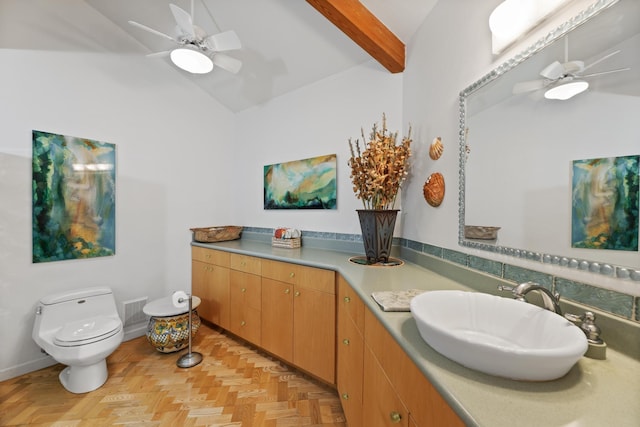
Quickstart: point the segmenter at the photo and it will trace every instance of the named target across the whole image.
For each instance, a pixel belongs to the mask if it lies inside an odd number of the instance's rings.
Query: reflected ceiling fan
[[[173,16],[176,22],[175,37],[134,21],[128,21],[131,25],[176,43],[177,47],[169,51],[153,53],[146,56],[154,57],[170,56],[173,63],[183,70],[196,74],[204,74],[209,72],[216,66],[235,74],[239,72],[243,62],[221,52],[241,49],[241,43],[236,33],[232,30],[216,34],[209,35],[194,23],[194,0],[191,0],[191,13],[187,12],[174,4],[169,4]]]
[[[539,73],[542,78],[540,79],[516,83],[513,88],[513,94],[518,94],[536,91],[542,89],[546,89],[544,94],[545,98],[550,99],[566,100],[584,91],[589,87],[589,83],[585,79],[598,76],[631,70],[628,68],[622,68],[587,74],[584,74],[585,71],[621,52],[620,50],[613,51],[586,65],[583,61],[577,60],[568,61],[568,38],[565,38],[565,61],[562,63],[555,61],[547,66]]]

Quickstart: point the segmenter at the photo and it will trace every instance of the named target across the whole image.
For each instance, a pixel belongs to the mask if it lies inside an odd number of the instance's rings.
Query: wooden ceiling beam
[[[305,0],[381,64],[392,73],[404,72],[405,64],[405,44],[397,37],[363,5],[357,0]]]

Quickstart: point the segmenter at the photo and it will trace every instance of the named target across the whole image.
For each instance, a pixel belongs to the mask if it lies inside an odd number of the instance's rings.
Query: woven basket
[[[282,239],[274,237],[272,237],[272,246],[274,247],[291,248],[300,248],[301,246],[301,238],[296,238]]]
[[[471,239],[492,240],[497,239],[498,230],[502,227],[484,226],[470,226],[464,225],[464,234],[465,238]]]
[[[217,227],[199,228],[193,228],[189,229],[194,232],[194,240],[198,242],[208,243],[240,239],[239,238],[242,231],[243,227],[239,226],[215,226]]]

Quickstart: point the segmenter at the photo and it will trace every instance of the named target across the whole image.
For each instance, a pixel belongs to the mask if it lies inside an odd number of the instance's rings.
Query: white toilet
[[[57,361],[67,366],[59,375],[60,381],[65,389],[73,393],[87,393],[100,387],[106,382],[108,375],[106,361],[106,357],[113,353],[123,340],[123,326],[118,314],[112,290],[107,287],[92,288],[75,290],[48,296],[41,299],[36,311],[36,317],[32,334],[32,338],[43,350]]]

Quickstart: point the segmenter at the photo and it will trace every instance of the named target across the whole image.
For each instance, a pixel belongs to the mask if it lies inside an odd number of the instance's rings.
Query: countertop
[[[193,242],[193,245],[337,271],[346,279],[380,321],[464,422],[471,426],[533,426],[537,427],[568,426],[574,427],[593,426],[640,427],[640,362],[608,347],[606,360],[596,360],[583,357],[564,378],[548,382],[522,382],[490,376],[464,367],[439,354],[423,341],[410,312],[384,312],[371,297],[372,292],[390,290],[422,289],[427,290],[448,289],[475,290],[443,275],[406,261],[400,266],[386,267],[356,265],[348,259],[362,254],[301,247],[297,249],[274,248],[264,241],[240,240],[208,244]]]

